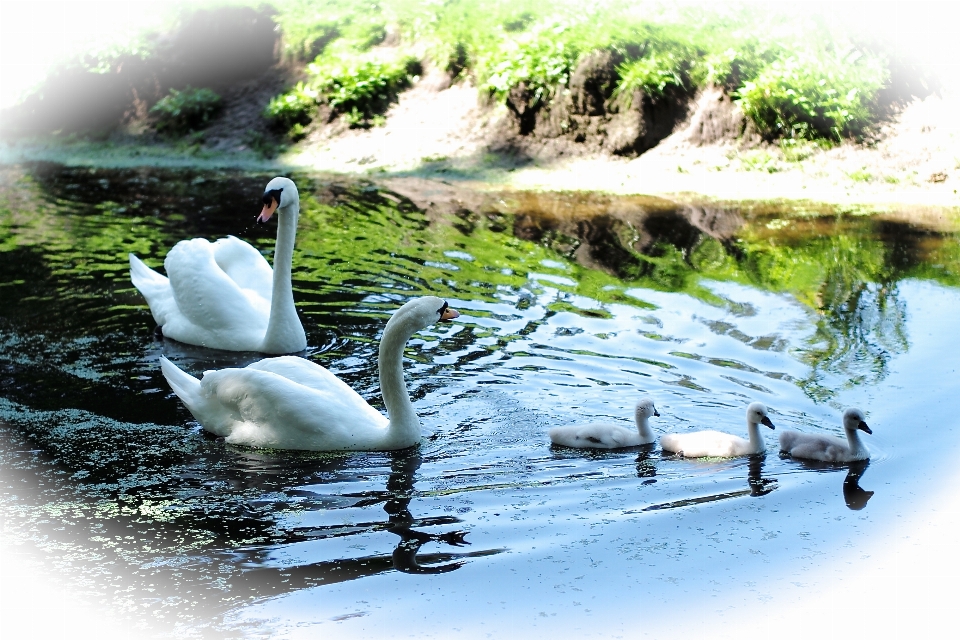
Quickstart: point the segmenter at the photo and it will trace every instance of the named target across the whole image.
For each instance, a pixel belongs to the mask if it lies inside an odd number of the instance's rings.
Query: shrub
[[[565,29],[561,24],[546,28],[538,29],[519,39],[504,39],[500,46],[487,53],[481,65],[480,75],[485,77],[482,87],[502,101],[512,88],[523,83],[534,93],[535,101],[542,99],[553,87],[566,85],[569,77],[572,64],[578,52],[565,44],[561,36]]]
[[[419,64],[414,58],[406,57],[395,60],[383,61],[345,53],[340,55],[320,57],[307,68],[312,77],[309,81],[323,100],[337,113],[353,113],[355,122],[368,119],[384,112],[400,90],[409,85],[411,76],[420,72]]]
[[[620,79],[616,93],[630,95],[634,89],[641,89],[645,94],[654,98],[663,97],[668,87],[684,88],[687,83],[685,79],[689,65],[687,61],[676,56],[672,53],[654,53],[649,56],[625,63],[618,68]]]
[[[188,87],[181,91],[170,89],[170,93],[155,104],[149,111],[157,116],[156,131],[180,135],[203,127],[218,114],[222,107],[221,97],[215,92],[207,88],[194,88]]]
[[[316,115],[318,92],[300,82],[289,92],[273,97],[263,112],[264,117],[268,119],[275,128],[282,131],[289,131],[299,127],[298,133],[302,134],[304,126],[310,123]]]
[[[872,106],[874,97],[887,80],[887,71],[878,59],[864,57],[854,50],[841,56],[802,54],[776,60],[761,70],[754,80],[745,82],[736,94],[744,111],[756,124],[761,133],[770,138],[782,137],[807,139],[828,138],[836,140],[848,136],[859,136],[874,117]]]

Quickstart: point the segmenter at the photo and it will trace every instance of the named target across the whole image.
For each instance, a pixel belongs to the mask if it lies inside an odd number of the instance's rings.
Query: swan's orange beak
[[[274,213],[278,207],[278,203],[275,199],[271,199],[270,204],[264,204],[263,208],[257,219],[257,222],[262,223],[267,222]]]
[[[460,313],[455,309],[448,307],[441,312],[440,318],[440,322],[444,322],[449,321],[456,318],[460,316]]]

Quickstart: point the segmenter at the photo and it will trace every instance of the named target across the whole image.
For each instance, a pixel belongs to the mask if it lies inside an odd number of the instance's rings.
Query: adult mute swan
[[[548,433],[553,444],[576,448],[586,448],[609,449],[631,447],[655,442],[655,437],[648,423],[649,416],[660,417],[651,398],[642,398],[635,407],[635,418],[637,429],[633,430],[610,424],[593,424],[564,426],[551,428]]]
[[[201,381],[183,371],[161,356],[161,371],[174,391],[204,428],[231,443],[255,447],[329,451],[336,450],[389,450],[406,448],[420,442],[420,423],[408,395],[403,376],[402,357],[405,344],[414,333],[431,325],[458,317],[459,313],[438,297],[428,296],[409,301],[392,315],[382,335],[378,356],[380,384],[389,419],[370,406],[363,398],[324,367],[297,356],[286,356],[261,360],[246,367],[206,371]]]
[[[872,431],[865,421],[863,412],[856,408],[847,408],[844,413],[842,420],[847,440],[846,442],[836,437],[788,431],[781,433],[779,440],[781,450],[794,457],[831,462],[845,462],[870,459],[870,452],[859,438],[858,429],[872,435]]]
[[[295,184],[287,178],[277,176],[267,184],[258,221],[266,221],[276,212],[279,220],[273,270],[258,250],[247,243],[231,236],[210,242],[202,238],[180,241],[167,255],[164,262],[166,277],[152,270],[131,253],[129,257],[131,278],[134,285],[145,297],[155,320],[165,336],[181,342],[229,351],[255,351],[272,354],[296,353],[306,348],[306,337],[294,306],[291,278],[292,257],[299,212],[299,196]]]
[[[761,402],[754,402],[747,407],[746,415],[749,440],[725,433],[711,430],[682,434],[668,434],[661,436],[660,443],[664,451],[678,453],[686,457],[735,457],[765,452],[765,443],[758,426],[762,424],[772,429],[776,428],[767,415],[767,408]]]

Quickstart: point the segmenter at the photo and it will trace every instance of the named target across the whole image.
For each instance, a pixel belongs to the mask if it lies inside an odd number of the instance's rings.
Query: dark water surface
[[[736,617],[736,603],[821,591],[868,546],[895,535],[898,519],[936,497],[940,479],[958,450],[952,398],[943,396],[959,344],[953,321],[960,309],[960,246],[957,236],[847,212],[686,207],[646,198],[598,202],[572,195],[519,195],[448,219],[427,216],[406,199],[367,184],[296,175],[303,207],[294,260],[294,294],[310,344],[306,357],[333,370],[379,408],[376,343],[390,313],[411,297],[432,292],[463,313],[455,323],[423,331],[408,344],[407,379],[425,434],[420,448],[398,452],[340,454],[250,450],[228,446],[201,430],[161,377],[157,359],[164,354],[190,372],[248,364],[261,356],[208,351],[154,338],[150,312],[128,278],[127,253],[134,252],[154,267],[180,238],[237,235],[271,254],[275,228],[252,225],[268,175],[157,170],[101,170],[40,165],[0,168],[0,446],[3,538],[42,557],[44,565],[144,633],[190,637],[511,637],[515,635],[664,637],[671,628],[697,633],[710,620]],[[633,405],[643,394],[653,397],[662,416],[651,423],[657,432],[715,428],[744,434],[744,408],[753,399],[767,403],[778,432],[768,432],[765,457],[696,461],[664,457],[656,446],[607,453],[551,448],[545,432],[553,425],[605,420],[631,425]],[[870,464],[815,466],[779,456],[775,437],[782,428],[841,435],[839,413],[850,404],[862,407],[872,428]]]

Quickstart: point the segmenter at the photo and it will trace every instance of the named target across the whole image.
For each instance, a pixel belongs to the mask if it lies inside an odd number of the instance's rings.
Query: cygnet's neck
[[[638,413],[635,418],[639,435],[642,441],[652,442],[655,438],[651,428],[648,423],[649,416]]]
[[[852,457],[857,458],[862,457],[868,451],[859,436],[858,429],[854,428],[855,429],[845,429]]]
[[[759,428],[760,427],[759,423],[752,422],[748,418],[747,424],[750,446],[750,454],[762,453],[765,449],[765,442]]]
[[[274,254],[272,295],[269,320],[261,351],[274,354],[296,353],[306,348],[305,333],[295,310],[292,288],[292,259],[299,214],[299,201],[297,200],[278,211],[278,231]]]
[[[388,439],[392,441],[403,441],[408,447],[420,440],[420,423],[409,397],[405,382],[402,363],[405,344],[420,327],[416,325],[415,319],[409,314],[396,314],[388,321],[380,342],[378,359],[380,384],[382,395],[389,419],[388,432]]]

